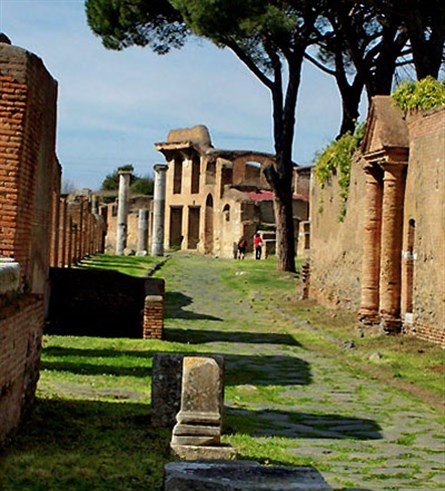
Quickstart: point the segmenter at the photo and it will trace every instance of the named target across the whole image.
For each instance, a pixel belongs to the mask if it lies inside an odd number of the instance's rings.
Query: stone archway
[[[213,254],[214,248],[214,211],[213,198],[211,194],[208,194],[206,201],[205,208],[204,239],[204,250],[205,254]]]

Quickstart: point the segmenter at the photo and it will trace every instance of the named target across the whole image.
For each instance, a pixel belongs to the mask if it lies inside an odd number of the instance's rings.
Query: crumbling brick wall
[[[104,251],[104,238],[106,227],[105,221],[99,213],[95,213],[92,206],[92,196],[88,189],[84,191],[68,195],[64,195],[60,197],[59,208],[53,231],[52,241],[53,245],[51,257],[51,266],[58,267],[71,266],[78,263],[82,259],[88,256]]]
[[[51,268],[50,275],[52,291],[49,308],[46,332],[52,334],[101,336],[105,337],[162,338],[165,283],[162,279],[135,277],[114,271],[70,268]]]
[[[364,194],[365,177],[362,167],[363,161],[357,156],[352,165],[350,186],[348,198],[347,211],[343,222],[339,221],[341,205],[340,190],[338,183],[338,176],[334,176],[329,185],[321,189],[314,175],[310,199],[311,229],[310,255],[311,267],[311,279],[310,296],[332,306],[337,305],[354,309],[359,308],[360,298],[360,286],[362,251],[362,241]]]
[[[39,365],[49,265],[54,205],[60,182],[60,168],[55,155],[56,110],[57,84],[38,57],[20,48],[1,43],[0,48],[0,256],[15,259],[20,265],[20,281],[9,289],[7,284],[0,294],[0,444],[17,425],[33,400],[39,373]]]
[[[44,305],[41,296],[30,295],[0,310],[0,444],[2,444],[9,433],[19,424],[20,420],[30,407],[33,400],[39,372]]]
[[[342,305],[356,310],[360,306],[359,317],[362,321],[363,298],[370,279],[363,275],[362,265],[372,257],[372,252],[381,246],[380,259],[373,263],[378,270],[377,279],[373,279],[377,293],[377,311],[374,319],[369,320],[368,324],[385,328],[385,307],[382,302],[389,290],[387,286],[383,288],[388,270],[388,258],[399,258],[396,274],[397,282],[390,282],[391,287],[400,291],[394,321],[406,332],[445,346],[445,283],[444,279],[445,261],[444,247],[445,239],[445,218],[444,214],[445,192],[445,107],[409,115],[406,119],[400,114],[394,124],[391,99],[378,102],[385,111],[385,103],[390,110],[371,115],[367,159],[371,161],[374,154],[383,155],[375,165],[385,168],[385,158],[391,160],[391,156],[388,152],[389,143],[399,137],[394,128],[404,127],[407,135],[406,144],[402,146],[392,143],[394,155],[406,155],[405,160],[398,158],[393,165],[402,165],[400,192],[400,206],[397,210],[401,235],[394,240],[392,249],[383,246],[385,241],[379,237],[384,231],[383,226],[379,225],[380,234],[365,248],[364,237],[377,222],[376,216],[380,214],[380,221],[387,224],[390,217],[381,210],[366,208],[367,187],[364,161],[359,159],[353,163],[346,215],[343,223],[338,222],[340,206],[338,179],[334,176],[331,182],[322,189],[313,181],[311,194],[310,295],[329,305]],[[383,169],[379,178],[384,195]],[[395,207],[387,207],[385,211],[394,213]]]
[[[405,323],[406,330],[421,338],[445,345],[445,182],[445,107],[413,115],[408,118],[408,127],[410,143],[408,172],[406,182],[404,214],[405,227],[412,220],[415,226],[413,242],[414,280],[412,295],[412,324]],[[407,234],[405,230],[404,237],[404,257],[408,255]]]

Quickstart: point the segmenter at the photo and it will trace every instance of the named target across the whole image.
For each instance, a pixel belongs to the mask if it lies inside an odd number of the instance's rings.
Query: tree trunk
[[[349,84],[346,79],[340,79],[336,77],[339,90],[341,95],[342,103],[342,119],[340,131],[336,138],[338,139],[347,132],[354,133],[359,116],[359,105],[364,85],[359,75],[356,73],[353,83]]]
[[[283,193],[275,192],[274,204],[276,220],[276,234],[276,246],[278,262],[278,271],[284,271],[295,272],[295,245],[292,200],[292,191],[289,196],[283,196]]]

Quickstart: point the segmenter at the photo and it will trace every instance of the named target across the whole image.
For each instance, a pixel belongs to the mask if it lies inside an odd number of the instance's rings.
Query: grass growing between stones
[[[166,279],[165,341],[89,337],[45,336],[41,375],[36,408],[14,442],[0,458],[0,490],[161,490],[163,465],[172,459],[169,452],[170,431],[152,429],[150,422],[150,387],[153,354],[158,351],[194,353],[222,353],[226,358],[224,440],[235,446],[240,458],[256,460],[265,464],[314,465],[337,490],[356,487],[378,490],[441,489],[439,451],[444,420],[414,398],[408,398],[397,388],[401,378],[392,376],[396,368],[409,383],[409,388],[418,387],[437,398],[435,391],[436,382],[422,385],[423,378],[413,374],[444,361],[434,346],[404,338],[357,338],[353,333],[353,317],[347,313],[332,311],[295,299],[297,276],[277,273],[275,261],[231,261],[178,255],[166,263],[155,275]],[[113,270],[118,263],[120,272],[145,275],[141,264],[151,267],[151,258],[100,256],[91,261]],[[369,362],[369,354],[377,350],[384,356],[377,362]],[[354,339],[355,349],[345,349],[342,342]],[[413,360],[411,369],[401,364],[404,355],[408,364]],[[431,371],[439,386],[439,370]],[[429,355],[415,357],[420,349]],[[385,374],[381,383],[375,373]]]

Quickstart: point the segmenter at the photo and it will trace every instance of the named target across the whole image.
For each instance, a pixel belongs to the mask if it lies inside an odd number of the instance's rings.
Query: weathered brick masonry
[[[84,335],[110,337],[122,337],[141,338],[146,333],[145,326],[151,324],[158,328],[153,336],[158,338],[162,335],[158,329],[162,328],[163,316],[163,298],[165,289],[164,280],[152,278],[138,278],[114,271],[88,270],[69,268],[51,268],[50,275],[52,292],[49,307],[47,332],[57,334]],[[160,298],[159,302],[152,303],[154,310],[146,308],[146,298]]]
[[[93,196],[87,189],[86,191],[61,196],[58,205],[53,231],[51,257],[51,266],[56,267],[60,267],[71,266],[78,263],[81,259],[87,256],[104,251],[104,241],[106,226],[104,219],[98,212],[100,210],[93,210]]]
[[[40,359],[42,329],[44,314],[44,305],[41,296],[29,295],[22,300],[2,309],[0,313],[0,443],[2,443],[7,434],[18,425],[21,418],[29,408],[33,400],[38,378]]]
[[[343,223],[337,223],[340,204],[338,178],[334,177],[331,183],[322,190],[315,184],[311,192],[311,272],[310,295],[328,304],[345,306],[358,311],[359,320],[363,328],[378,326],[387,332],[406,332],[445,346],[445,107],[410,115],[406,118],[392,104],[391,97],[378,96],[374,99],[368,118],[363,153],[357,156],[352,166],[346,217]]]
[[[51,243],[53,216],[58,197],[61,171],[55,155],[56,110],[57,84],[47,71],[39,58],[25,50],[6,44],[0,44],[0,256],[15,259],[20,265],[20,281],[9,289],[7,284],[0,295],[0,444],[16,426],[32,402],[39,374],[39,365]],[[20,301],[16,300],[18,293]]]

